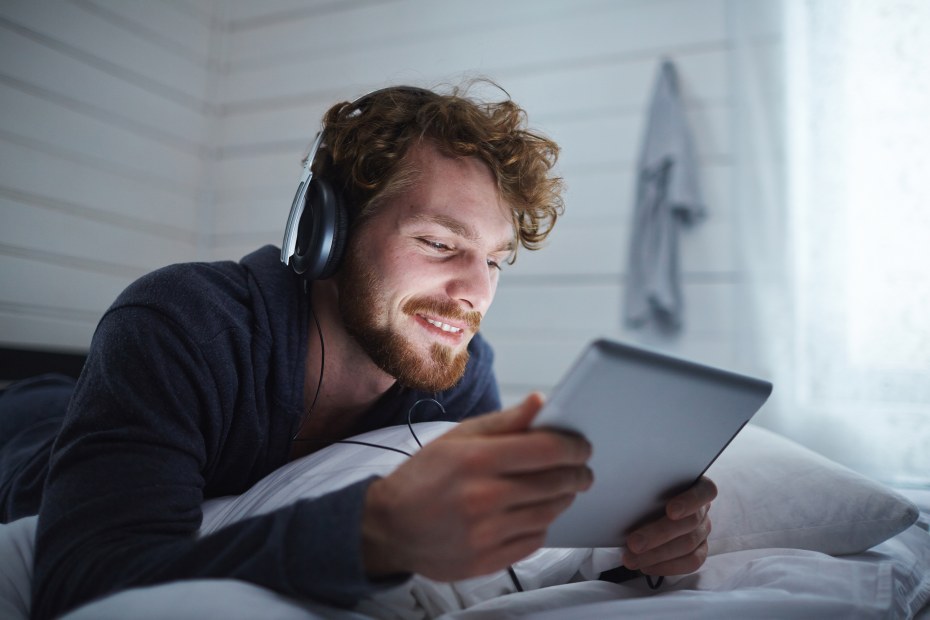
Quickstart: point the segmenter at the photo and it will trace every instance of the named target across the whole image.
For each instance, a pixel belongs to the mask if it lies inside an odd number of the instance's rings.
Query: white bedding
[[[597,582],[573,584],[513,595],[444,616],[448,619],[532,618],[538,620],[625,618],[687,618],[691,619],[744,618],[908,618],[925,605],[930,594],[930,538],[925,530],[915,527],[863,554],[837,558],[816,552],[788,549],[762,549],[741,551],[711,556],[699,572],[685,577],[667,580],[658,592],[650,591],[641,580],[616,585]]]
[[[419,577],[348,612],[290,599],[250,584],[228,580],[182,582],[127,591],[90,604],[65,616],[66,620],[224,617],[229,619],[276,618],[310,619],[431,618],[474,620],[509,618],[547,619],[624,617],[661,618],[780,617],[909,618],[922,611],[930,617],[930,540],[927,504],[915,526],[916,507],[900,496],[758,428],[740,436],[714,468],[721,495],[715,504],[713,554],[697,574],[667,580],[657,592],[647,588],[642,578],[616,585],[589,579],[617,563],[618,550],[543,550],[514,566],[527,592],[515,593],[505,572],[453,584],[439,584]],[[350,445],[334,446],[283,468],[242,496],[215,501],[205,506],[205,531],[303,497],[322,493],[373,473],[385,473],[405,458],[392,452]],[[27,619],[34,517],[0,527],[0,618]],[[405,427],[369,433],[367,440],[413,450],[415,445]],[[435,437],[448,427],[420,425],[417,432],[422,440]],[[746,486],[746,472],[768,471],[768,479]],[[858,546],[860,552],[836,557],[838,544],[844,553]]]
[[[784,549],[764,549],[733,552],[712,556],[697,574],[668,582],[657,592],[650,591],[639,579],[625,584],[585,581],[497,597],[469,608],[440,615],[443,620],[498,620],[509,618],[544,620],[623,618],[813,618],[909,618],[927,604],[930,593],[930,536],[918,525],[862,554],[837,558],[811,551]],[[368,604],[356,611],[338,610],[282,597],[250,584],[218,580],[180,583],[128,591],[87,606],[66,616],[66,620],[103,620],[224,617],[231,620],[274,619],[313,620],[317,619],[356,620],[376,618],[416,618],[429,617],[422,609]]]

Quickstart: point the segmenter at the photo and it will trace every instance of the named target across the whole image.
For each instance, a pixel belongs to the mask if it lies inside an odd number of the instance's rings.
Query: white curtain
[[[752,178],[735,183],[741,211],[741,252],[746,261],[747,366],[774,376],[777,396],[762,422],[839,461],[887,482],[930,486],[930,3],[925,0],[784,0],[779,38],[780,60],[766,65],[770,93],[784,92],[783,104],[765,98],[758,71],[759,38],[751,39],[736,56],[736,109],[741,111],[739,139],[742,173]]]

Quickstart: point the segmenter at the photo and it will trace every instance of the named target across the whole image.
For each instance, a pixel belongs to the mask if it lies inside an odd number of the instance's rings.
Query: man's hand
[[[706,559],[708,550],[707,539],[711,530],[711,523],[708,513],[710,504],[717,494],[716,485],[706,477],[702,477],[694,486],[669,501],[664,516],[632,532],[627,539],[627,550],[623,558],[624,566],[654,576],[666,576],[690,573],[698,569]]]
[[[540,395],[532,395],[515,408],[470,419],[423,448],[390,475],[369,485],[362,527],[364,563],[371,576],[411,571],[439,581],[451,581],[499,571],[542,546],[547,528],[556,516],[568,507],[577,493],[591,487],[592,473],[585,465],[591,454],[590,445],[580,437],[546,431],[527,429],[543,403]]]

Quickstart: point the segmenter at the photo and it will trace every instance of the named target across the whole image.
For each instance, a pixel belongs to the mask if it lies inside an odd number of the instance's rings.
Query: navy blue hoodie
[[[302,414],[310,303],[301,280],[279,262],[279,250],[267,245],[239,262],[177,264],[154,272],[132,284],[103,316],[52,452],[38,523],[33,596],[33,618],[51,618],[89,600],[129,587],[192,578],[235,578],[290,595],[348,607],[386,584],[369,581],[362,567],[360,527],[364,498],[370,479],[316,499],[301,501],[272,513],[239,522],[203,538],[196,537],[204,499],[240,493],[286,462]],[[464,378],[453,388],[437,396],[447,413],[430,419],[457,420],[500,408],[499,395],[491,367],[492,351],[479,334],[470,345],[471,358]],[[356,432],[405,422],[408,409],[420,398],[433,396],[394,386],[363,418]],[[416,416],[437,413],[424,407]]]

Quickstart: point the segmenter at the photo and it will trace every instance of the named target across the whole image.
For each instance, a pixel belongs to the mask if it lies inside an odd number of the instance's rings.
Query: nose
[[[479,311],[483,316],[490,306],[496,292],[497,280],[497,270],[487,264],[486,257],[468,254],[470,255],[460,257],[455,273],[448,283],[447,288],[447,293],[451,299],[462,302],[471,310]]]

